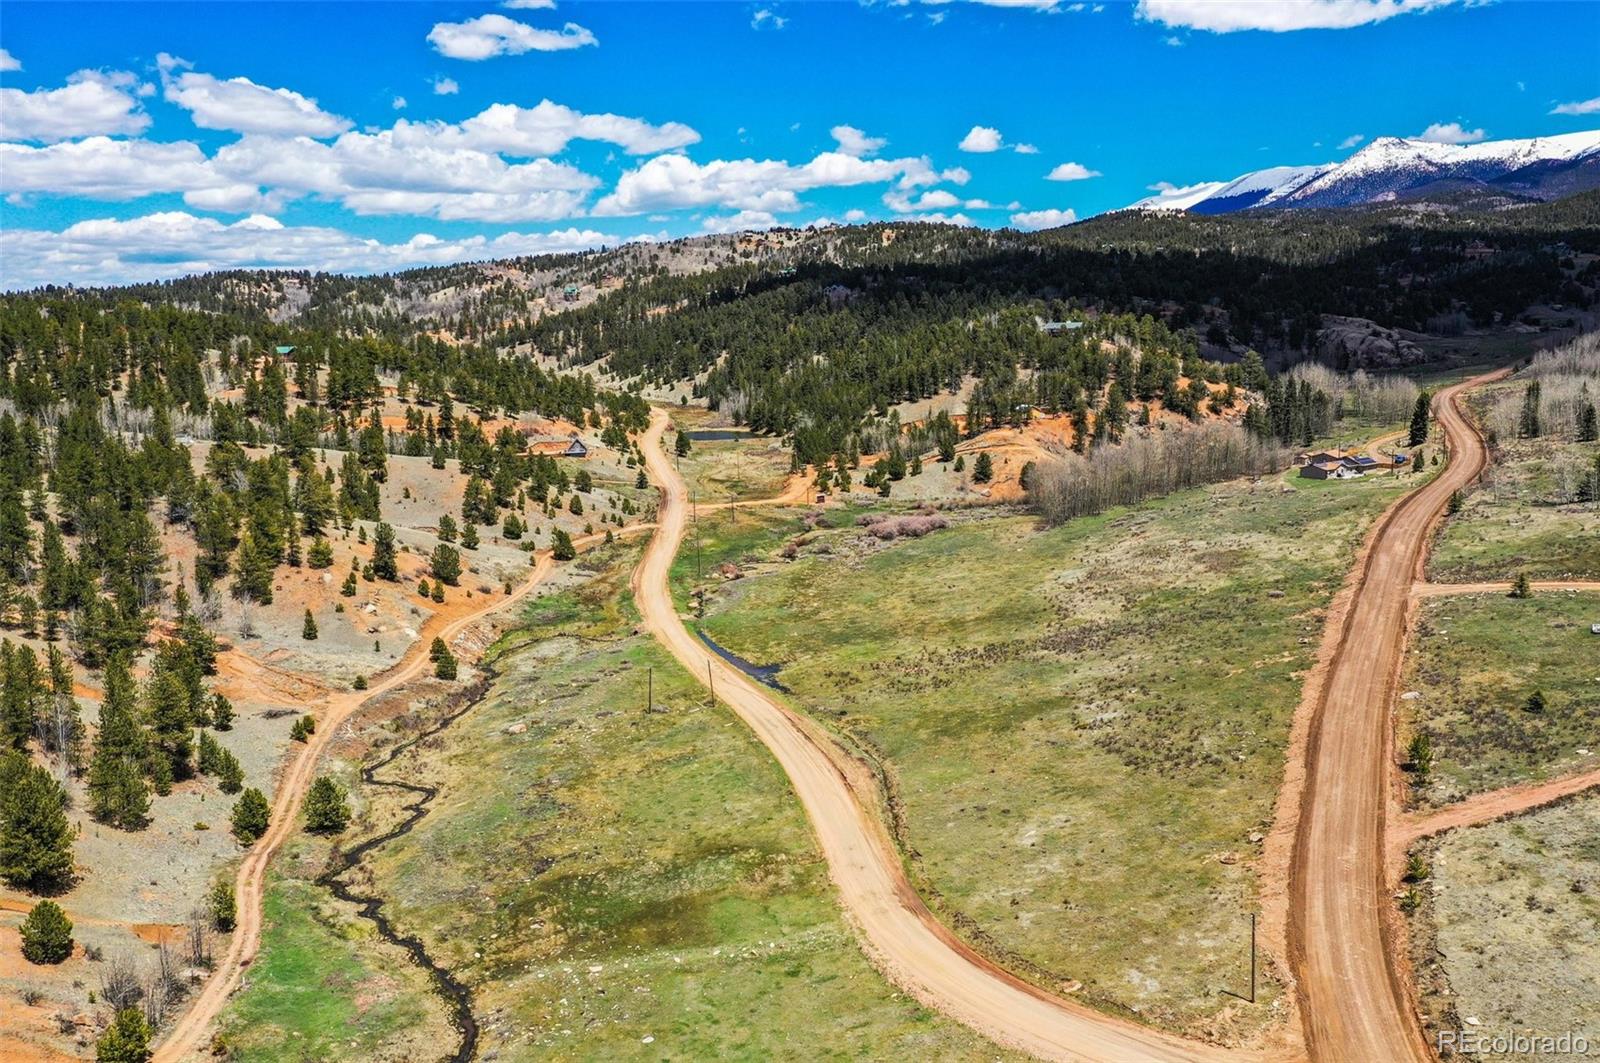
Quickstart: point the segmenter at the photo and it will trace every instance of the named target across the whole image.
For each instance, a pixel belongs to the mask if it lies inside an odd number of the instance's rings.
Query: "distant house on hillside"
[[[563,289],[563,300],[567,302],[574,302],[579,298],[580,288],[577,284],[568,284]]]
[[[279,357],[287,357],[293,355],[297,348],[293,345],[279,345],[274,348],[275,355]]]
[[[1341,450],[1324,449],[1303,454],[1301,460],[1304,464],[1340,463],[1344,461],[1345,455]]]
[[[573,436],[561,454],[566,457],[586,458],[589,452],[587,447],[578,436]]]
[[[1036,318],[1037,330],[1047,335],[1057,335],[1083,328],[1084,322],[1080,321],[1048,321]]]
[[[1361,474],[1382,467],[1382,463],[1378,459],[1368,456],[1362,455],[1343,458],[1343,464]]]
[[[1300,477],[1321,480],[1354,478],[1362,474],[1355,469],[1346,465],[1341,461],[1325,461],[1305,464],[1300,470]]]

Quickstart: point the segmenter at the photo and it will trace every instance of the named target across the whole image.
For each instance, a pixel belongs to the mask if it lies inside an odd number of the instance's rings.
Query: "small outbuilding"
[[[573,436],[561,454],[566,457],[586,458],[589,452],[587,447],[578,436]]]

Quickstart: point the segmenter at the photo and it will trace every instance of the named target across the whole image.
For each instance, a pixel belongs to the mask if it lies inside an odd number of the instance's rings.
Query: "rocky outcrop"
[[[1380,326],[1368,319],[1323,314],[1322,327],[1314,343],[1315,357],[1340,370],[1395,368],[1417,364],[1425,360],[1425,353],[1420,346],[1391,329]]]

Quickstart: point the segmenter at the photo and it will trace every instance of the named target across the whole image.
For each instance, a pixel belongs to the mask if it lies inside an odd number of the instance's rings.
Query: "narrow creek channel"
[[[398,825],[349,849],[335,850],[333,865],[315,880],[342,901],[356,906],[358,915],[372,922],[380,938],[404,950],[413,961],[429,973],[434,989],[449,1008],[451,1021],[461,1037],[456,1049],[441,1058],[452,1063],[469,1063],[476,1053],[480,1032],[472,1007],[471,990],[431,956],[422,941],[416,935],[398,933],[383,911],[384,901],[379,895],[359,893],[340,877],[359,863],[370,852],[410,832],[426,815],[439,789],[435,786],[381,779],[376,774],[419,743],[444,731],[480,703],[493,682],[491,674],[453,695],[457,703],[430,726],[396,746],[378,760],[362,768],[359,774],[365,784],[401,791],[415,796],[402,809],[408,814]]]

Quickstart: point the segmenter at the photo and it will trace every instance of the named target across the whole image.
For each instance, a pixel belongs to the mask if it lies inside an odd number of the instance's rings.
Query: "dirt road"
[[[1541,808],[1571,796],[1600,786],[1600,769],[1592,769],[1536,783],[1520,784],[1472,796],[1450,805],[1431,810],[1409,813],[1399,818],[1389,832],[1389,859],[1392,879],[1403,861],[1407,850],[1417,841],[1445,831],[1474,826]]]
[[[203,1050],[211,1026],[260,948],[262,924],[262,901],[266,869],[277,849],[299,828],[298,813],[303,796],[314,779],[317,760],[342,723],[364,704],[397,688],[432,666],[427,653],[434,636],[449,642],[474,622],[530,594],[554,567],[548,552],[542,552],[523,583],[509,596],[488,596],[472,609],[437,611],[423,626],[405,657],[364,691],[340,691],[331,693],[318,717],[317,729],[295,759],[286,766],[276,783],[270,828],[246,855],[236,875],[237,925],[211,976],[188,1004],[187,1010],[171,1027],[153,1055],[154,1063],[175,1063]]]
[[[972,1027],[1001,1044],[1050,1059],[1129,1060],[1239,1059],[1239,1054],[1152,1030],[1053,996],[1028,985],[974,952],[937,921],[907,880],[897,851],[873,809],[877,803],[870,776],[855,767],[824,731],[707,650],[683,625],[671,598],[668,572],[686,530],[688,502],[684,483],[660,445],[669,418],[658,410],[643,441],[647,471],[663,492],[656,532],[633,576],[633,590],[647,628],[693,676],[714,686],[714,691],[766,745],[786,773],[810,821],[843,904],[865,942],[869,954],[888,977],[925,1004]]]
[[[1504,372],[1445,388],[1433,400],[1452,458],[1443,472],[1393,507],[1384,517],[1372,541],[1312,725],[1291,876],[1289,940],[1308,1052],[1314,1060],[1365,1061],[1425,1061],[1433,1058],[1421,1036],[1404,975],[1390,961],[1395,907],[1385,892],[1385,823],[1390,795],[1391,745],[1390,709],[1401,660],[1413,585],[1419,581],[1430,531],[1453,492],[1475,481],[1487,461],[1487,446],[1457,405],[1459,394]]]

